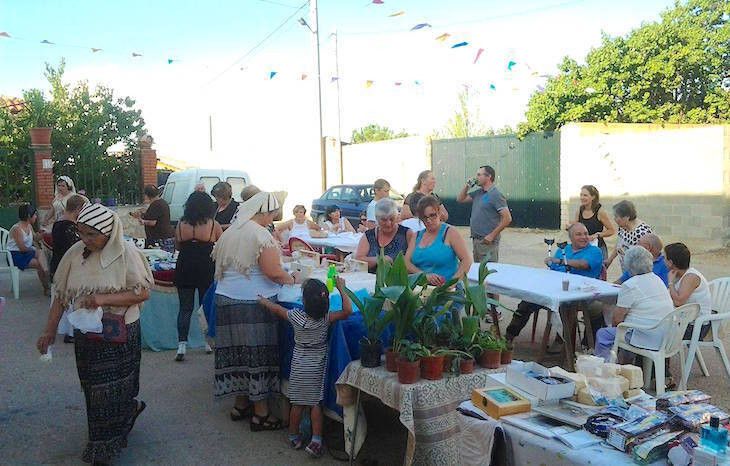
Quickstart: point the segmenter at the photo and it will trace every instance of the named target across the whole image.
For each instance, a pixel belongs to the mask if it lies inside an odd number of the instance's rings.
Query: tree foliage
[[[373,123],[371,123],[361,128],[353,130],[351,137],[352,143],[360,143],[373,142],[408,137],[408,133],[402,130],[397,132],[390,128]]]
[[[594,122],[598,121],[632,123],[666,122],[671,123],[716,123],[730,121],[730,93],[722,88],[722,80],[730,74],[730,3],[726,0],[687,0],[662,13],[660,21],[643,25],[624,37],[603,36],[601,46],[590,51],[583,66],[567,56],[559,67],[561,73],[549,79],[544,90],[533,95],[529,101],[525,123],[519,127],[521,135],[529,131],[555,130],[567,122]]]
[[[89,196],[103,198],[114,197],[120,202],[135,202],[138,198],[139,165],[137,155],[137,138],[144,133],[144,121],[141,116],[141,111],[134,108],[135,101],[128,97],[115,97],[113,89],[100,85],[92,91],[86,81],[77,82],[73,86],[63,80],[65,64],[62,60],[56,68],[46,63],[45,75],[50,85],[52,100],[47,100],[41,90],[35,89],[24,91],[23,98],[25,102],[36,102],[17,114],[0,109],[0,152],[4,155],[0,168],[11,174],[18,174],[12,187],[0,191],[0,203],[31,199],[32,162],[33,156],[30,148],[29,129],[38,124],[38,116],[32,107],[39,107],[39,98],[47,105],[44,117],[53,130],[51,141],[55,175],[70,175],[78,188],[84,188]]]
[[[463,90],[457,95],[458,103],[458,108],[444,126],[443,128],[436,130],[432,136],[433,139],[446,138],[461,138],[485,136],[492,136],[502,134],[511,134],[515,132],[510,126],[506,126],[500,129],[496,129],[488,127],[481,121],[479,109],[476,103],[476,99],[478,96],[478,92],[465,85]]]

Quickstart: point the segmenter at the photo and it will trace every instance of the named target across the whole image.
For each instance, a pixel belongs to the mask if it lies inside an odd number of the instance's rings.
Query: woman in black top
[[[413,231],[397,223],[398,217],[398,208],[394,201],[389,198],[383,198],[376,203],[375,214],[377,224],[375,228],[367,230],[359,242],[355,255],[355,259],[367,262],[371,272],[375,270],[377,265],[377,259],[382,248],[385,260],[392,261],[401,253],[405,256],[409,239],[414,236]]]
[[[577,216],[576,221],[570,222],[569,226],[575,223],[581,223],[586,226],[591,242],[597,239],[598,247],[602,250],[604,261],[607,257],[607,247],[604,239],[615,234],[615,229],[608,215],[605,210],[601,210],[601,205],[599,202],[599,193],[596,187],[592,185],[585,185],[581,188],[580,199],[580,204]]]
[[[215,219],[221,226],[223,230],[226,230],[230,225],[240,203],[232,199],[232,186],[228,183],[223,181],[218,183],[211,189],[211,195],[216,199],[215,210]]]
[[[175,236],[177,249],[179,250],[174,281],[177,288],[180,306],[178,317],[178,333],[179,345],[175,360],[183,362],[186,349],[190,322],[195,300],[195,291],[198,290],[198,299],[200,303],[212,282],[215,268],[211,255],[214,244],[223,232],[220,224],[213,219],[214,206],[212,201],[206,193],[200,192],[193,192],[186,202],[183,216],[177,226]]]

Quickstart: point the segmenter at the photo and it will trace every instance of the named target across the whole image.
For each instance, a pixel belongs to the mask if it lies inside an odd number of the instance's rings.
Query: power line
[[[307,0],[273,30],[260,41],[239,58],[238,58],[220,73],[203,85],[206,86],[211,84],[233,68],[259,48],[270,38],[286,25],[290,20],[299,14],[299,12],[309,4],[309,0]]]

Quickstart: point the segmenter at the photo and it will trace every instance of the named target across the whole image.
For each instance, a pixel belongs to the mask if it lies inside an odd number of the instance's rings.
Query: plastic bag
[[[68,320],[71,325],[85,334],[89,332],[94,333],[101,333],[103,329],[102,321],[103,311],[102,307],[97,307],[96,310],[78,309],[68,314]]]

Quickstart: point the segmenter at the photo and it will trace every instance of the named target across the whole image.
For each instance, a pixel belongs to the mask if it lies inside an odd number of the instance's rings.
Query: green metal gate
[[[450,215],[449,223],[456,225],[469,225],[471,204],[457,204],[456,196],[468,178],[474,177],[479,166],[490,165],[495,169],[497,177],[496,184],[506,197],[513,217],[512,226],[517,227],[556,229],[560,227],[560,144],[559,133],[548,132],[544,133],[531,133],[521,140],[512,135],[506,135],[432,141],[432,168],[437,179],[437,193],[445,203]]]

